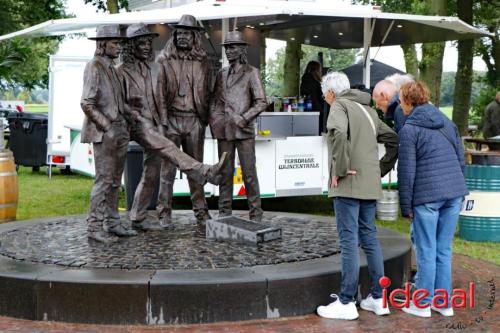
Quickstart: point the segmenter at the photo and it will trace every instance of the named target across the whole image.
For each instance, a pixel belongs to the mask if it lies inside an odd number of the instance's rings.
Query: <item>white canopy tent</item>
[[[455,17],[428,16],[387,13],[383,13],[377,7],[346,4],[328,1],[305,2],[301,1],[225,0],[205,0],[178,7],[97,16],[93,19],[70,18],[48,21],[26,29],[0,36],[0,41],[19,36],[49,36],[83,32],[88,29],[104,24],[130,24],[142,22],[148,24],[164,24],[178,22],[183,14],[193,14],[206,28],[217,27],[223,32],[219,36],[221,40],[230,27],[230,19],[233,19],[232,26],[241,29],[252,29],[264,33],[267,37],[282,40],[294,40],[301,43],[332,48],[364,48],[365,62],[364,82],[369,86],[370,61],[366,61],[369,55],[369,48],[373,46],[392,45],[476,38],[488,36],[488,33],[469,25]]]

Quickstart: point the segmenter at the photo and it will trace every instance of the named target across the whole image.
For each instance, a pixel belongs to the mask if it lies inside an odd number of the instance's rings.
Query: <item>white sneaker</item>
[[[356,302],[350,302],[346,304],[342,304],[339,299],[336,294],[332,294],[331,297],[337,297],[335,301],[326,306],[319,306],[317,309],[317,314],[323,318],[336,319],[353,320],[358,318],[359,316],[355,303]]]
[[[437,312],[446,317],[450,317],[454,316],[454,311],[452,307],[446,308],[437,308],[433,306],[431,306],[431,308],[432,310]]]
[[[390,311],[388,307],[383,307],[383,300],[382,298],[376,299],[373,298],[371,294],[366,297],[368,298],[362,300],[360,304],[360,307],[364,310],[373,312],[377,315],[381,316],[390,314]]]
[[[402,310],[407,313],[412,315],[420,317],[429,318],[431,317],[431,311],[430,306],[428,306],[425,308],[418,308],[414,305],[412,301],[409,302],[409,307],[403,307]]]

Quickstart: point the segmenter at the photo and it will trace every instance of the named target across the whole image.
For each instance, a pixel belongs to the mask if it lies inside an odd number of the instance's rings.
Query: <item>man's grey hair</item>
[[[330,90],[334,92],[337,96],[350,89],[350,83],[348,78],[345,73],[339,72],[329,72],[322,78],[321,85],[323,95],[326,95]]]
[[[386,77],[385,80],[387,80],[393,83],[398,91],[400,90],[401,86],[409,82],[411,82],[415,81],[415,79],[412,75],[408,74],[400,74],[396,73]]]

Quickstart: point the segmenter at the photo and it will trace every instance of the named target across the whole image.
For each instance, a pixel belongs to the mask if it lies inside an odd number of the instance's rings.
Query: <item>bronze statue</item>
[[[134,236],[138,234],[120,222],[120,216],[118,212],[118,196],[126,157],[129,138],[129,130],[124,114],[124,105],[120,87],[120,83],[115,69],[113,60],[117,58],[119,53],[119,41],[121,37],[118,25],[111,26],[98,26],[97,31],[97,37],[88,39],[96,40],[96,49],[94,57],[86,66],[84,74],[84,83],[81,104],[85,117],[81,135],[81,142],[93,144],[95,163],[95,182],[91,193],[90,204],[90,211],[87,219],[88,225],[88,238],[107,243],[116,241],[117,237]]]
[[[166,117],[165,131],[167,137],[171,140],[186,153],[199,161],[203,161],[205,131],[208,121],[208,108],[210,69],[206,51],[202,48],[200,31],[203,29],[197,25],[196,18],[190,15],[183,15],[179,23],[173,26],[174,30],[171,37],[157,60],[163,67],[168,79],[164,83],[163,92],[165,97]],[[166,224],[171,223],[173,188],[176,172],[176,166],[168,161],[163,161],[161,176],[159,205],[160,219]],[[206,220],[211,218],[209,214],[203,187],[188,175],[188,179],[194,213],[199,224],[203,225]]]
[[[165,102],[162,90],[165,80],[164,72],[159,64],[151,61],[152,51],[152,41],[158,34],[150,32],[144,24],[135,24],[128,27],[126,33],[128,39],[123,48],[123,62],[117,69],[122,85],[125,103],[126,115],[131,127],[130,137],[144,147],[143,174],[135,193],[134,200],[129,216],[132,222],[132,227],[141,230],[158,230],[169,226],[155,224],[145,220],[147,215],[147,207],[154,193],[155,182],[160,177],[161,160],[166,160],[175,167],[179,167],[184,172],[199,186],[203,186],[207,180],[215,184],[219,182],[220,176],[217,176],[226,156],[221,157],[219,164],[212,167],[205,165],[184,153],[171,141],[163,135],[163,124],[165,120]]]
[[[241,32],[233,31],[227,34],[224,42],[225,52],[230,65],[220,70],[216,79],[214,98],[211,103],[209,120],[213,136],[217,139],[219,156],[226,151],[231,163],[224,167],[222,173],[222,179],[219,190],[219,216],[228,216],[232,214],[233,174],[235,159],[235,153],[237,149],[242,171],[247,197],[250,220],[261,221],[263,213],[261,206],[259,184],[256,169],[255,144],[255,119],[266,107],[266,98],[258,70],[247,63],[247,47],[248,43],[243,40]]]

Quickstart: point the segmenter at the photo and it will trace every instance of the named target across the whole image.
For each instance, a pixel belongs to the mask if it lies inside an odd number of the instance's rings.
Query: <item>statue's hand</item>
[[[236,115],[236,117],[235,121],[237,126],[241,129],[245,128],[247,126],[247,122],[246,121],[242,116],[238,115]]]

